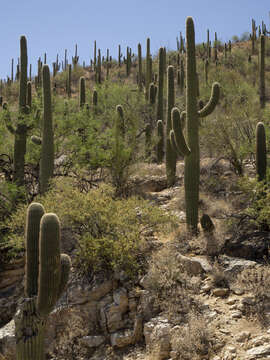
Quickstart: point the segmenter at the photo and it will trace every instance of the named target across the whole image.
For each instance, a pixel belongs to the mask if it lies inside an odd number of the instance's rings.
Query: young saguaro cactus
[[[84,77],[80,77],[79,84],[79,104],[81,109],[85,104],[86,95],[85,94],[85,79]]]
[[[256,171],[259,182],[265,180],[266,176],[267,163],[266,152],[266,143],[265,128],[263,123],[259,122],[256,127]]]
[[[181,114],[177,108],[172,109],[172,130],[170,134],[171,143],[175,151],[185,156],[185,172],[184,176],[185,196],[186,209],[187,229],[193,232],[197,232],[198,216],[199,188],[200,162],[199,139],[199,118],[204,117],[212,113],[218,103],[220,91],[220,87],[218,83],[213,83],[211,96],[209,101],[202,109],[198,110],[197,95],[197,82],[195,44],[195,36],[193,19],[189,16],[186,21],[186,111]],[[183,134],[183,120],[186,116],[187,142]]]
[[[71,96],[71,76],[72,68],[71,64],[68,65],[67,78],[67,94],[70,99]]]
[[[171,144],[170,139],[170,131],[172,130],[171,111],[175,104],[174,80],[174,69],[172,65],[169,65],[167,72],[167,112],[166,135],[166,166],[167,184],[169,187],[173,185],[175,181],[176,165],[176,154]]]
[[[143,88],[142,81],[142,56],[141,45],[139,42],[138,47],[138,87],[140,92],[141,92]]]
[[[50,312],[51,312],[65,289],[68,281],[71,265],[71,261],[68,255],[60,254],[60,223],[57,215],[50,213],[45,214],[45,211],[42,205],[38,203],[32,203],[28,208],[27,212],[26,227],[26,265],[25,297],[22,303],[19,307],[15,317],[16,355],[16,360],[44,360],[45,356],[44,351],[44,339],[46,323]]]

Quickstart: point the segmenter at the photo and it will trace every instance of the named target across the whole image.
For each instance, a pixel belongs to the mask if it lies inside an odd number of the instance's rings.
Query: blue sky
[[[88,63],[93,55],[93,42],[97,40],[97,47],[101,49],[104,55],[108,47],[112,55],[116,58],[118,43],[125,49],[128,45],[137,53],[137,44],[141,41],[145,55],[146,38],[151,37],[151,50],[154,55],[160,46],[165,46],[171,49],[176,49],[176,38],[180,31],[185,32],[185,20],[187,16],[192,16],[195,22],[196,42],[203,42],[206,38],[206,31],[209,27],[211,39],[216,31],[219,39],[226,42],[234,35],[239,35],[250,30],[252,17],[259,23],[263,20],[270,29],[269,18],[270,4],[269,0],[185,0],[133,0],[129,1],[119,0],[43,0],[2,0],[0,15],[0,32],[1,36],[0,47],[0,77],[4,78],[10,74],[11,58],[17,59],[19,55],[19,39],[21,35],[26,35],[28,43],[28,53],[29,59],[35,70],[38,57],[47,52],[47,63],[51,65],[58,52],[61,60],[64,56],[64,50],[67,49],[70,62],[77,42],[80,62],[84,60]]]

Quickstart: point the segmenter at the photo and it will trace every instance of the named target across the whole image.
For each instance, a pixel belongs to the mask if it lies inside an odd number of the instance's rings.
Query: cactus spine
[[[266,176],[267,161],[266,154],[266,143],[265,128],[263,123],[259,122],[256,127],[256,171],[258,179],[258,181],[262,181],[265,180]]]
[[[38,203],[33,203],[28,207],[26,225],[26,271],[25,298],[23,302],[20,306],[15,316],[16,356],[16,360],[44,360],[45,356],[44,351],[44,336],[47,319],[49,314],[67,285],[71,264],[69,256],[60,253],[60,225],[58,217],[54,214],[46,214],[42,205]]]
[[[175,102],[174,83],[174,69],[172,65],[168,66],[167,75],[167,111],[166,134],[166,166],[167,186],[171,187],[175,182],[176,164],[176,154],[172,147],[170,140],[170,131],[172,130],[171,111],[174,106]]]
[[[197,85],[195,45],[195,36],[193,19],[189,16],[186,21],[186,71],[187,82],[186,83],[186,111],[180,115],[179,111],[176,107],[172,112],[173,122],[173,130],[170,134],[171,142],[175,150],[179,153],[185,155],[185,172],[184,176],[187,229],[193,232],[197,232],[198,216],[199,186],[200,164],[199,139],[199,117],[204,117],[212,113],[219,99],[220,88],[218,83],[213,83],[212,92],[209,102],[200,110],[198,110],[197,97]],[[182,132],[183,127],[181,123],[186,114],[187,122],[187,143]]]
[[[259,76],[260,84],[259,82],[260,100],[261,108],[264,108],[265,106],[266,97],[265,92],[265,37],[266,36],[262,35],[260,37],[260,43],[259,62],[259,70],[260,74]]]

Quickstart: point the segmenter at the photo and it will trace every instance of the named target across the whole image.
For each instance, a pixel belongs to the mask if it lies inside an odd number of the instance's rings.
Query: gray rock
[[[134,329],[133,331],[130,330],[126,330],[121,332],[117,332],[111,335],[110,340],[111,338],[111,345],[115,347],[122,348],[131,345],[135,344],[139,341],[141,340],[143,332],[143,327],[142,316],[138,315],[135,320]]]
[[[13,320],[12,320],[2,328],[0,330],[0,349],[3,353],[0,353],[0,357],[2,355],[6,357],[8,359],[15,359],[16,344],[15,335],[15,324]]]
[[[235,312],[234,310],[231,314],[231,316],[233,319],[237,319],[242,317],[242,315],[241,311],[237,310]]]
[[[80,339],[81,343],[88,347],[92,348],[93,347],[97,347],[104,343],[106,339],[105,337],[101,335],[96,335],[98,336],[86,336]]]
[[[268,246],[270,238],[269,232],[260,231],[249,234],[245,234],[227,239],[224,245],[223,250],[224,253],[229,256],[241,258],[254,261],[259,260],[263,260],[264,258],[268,258]]]
[[[266,345],[258,346],[248,350],[246,353],[247,355],[246,360],[250,360],[262,358],[265,358],[265,356],[270,355],[270,345],[268,344]]]
[[[171,326],[166,318],[158,317],[152,319],[148,323],[144,324],[144,330],[143,330],[145,338],[146,346],[148,350],[155,350],[155,359],[160,360],[167,359],[170,357],[171,345]]]
[[[206,258],[196,256],[191,258],[185,256],[178,253],[177,258],[181,263],[187,272],[192,275],[199,275],[207,272],[211,272],[212,271],[212,267],[209,263]]]
[[[231,276],[229,277],[234,277],[239,273],[243,271],[244,269],[251,268],[257,265],[258,264],[254,261],[244,259],[233,257],[225,256],[223,256],[221,257],[223,265],[225,268],[224,272],[225,274]]]
[[[219,297],[224,297],[228,295],[230,291],[228,288],[217,288],[213,290],[212,293],[214,296]]]
[[[240,343],[242,343],[249,339],[251,334],[249,331],[243,331],[241,332],[235,336],[235,340]]]

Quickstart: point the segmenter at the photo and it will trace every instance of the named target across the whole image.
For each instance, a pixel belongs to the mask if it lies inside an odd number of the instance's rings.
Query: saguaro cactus
[[[19,115],[15,126],[13,126],[9,112],[8,107],[5,107],[6,114],[5,115],[5,120],[7,129],[14,135],[14,173],[13,180],[16,184],[20,186],[24,185],[24,170],[26,147],[26,143],[27,133],[31,126],[30,124],[27,124],[27,116],[30,110],[27,104],[27,42],[25,36],[21,36],[20,41],[20,74],[19,97]]]
[[[256,171],[259,182],[265,180],[266,176],[267,163],[266,154],[266,143],[265,128],[263,123],[259,122],[256,127]]]
[[[166,164],[167,186],[171,186],[175,183],[176,163],[176,154],[171,144],[170,139],[170,131],[172,130],[171,111],[175,104],[174,80],[174,69],[172,65],[168,66],[167,75],[167,111],[166,134]]]
[[[26,266],[25,299],[19,307],[15,317],[16,355],[16,360],[44,360],[45,356],[44,351],[44,339],[46,322],[49,314],[53,309],[57,301],[66,287],[68,280],[71,264],[69,256],[60,253],[60,225],[58,217],[52,213],[45,214],[43,206],[38,203],[32,203],[29,207],[27,212],[26,227]]]
[[[193,19],[189,16],[186,21],[186,108],[186,112],[181,114],[177,108],[172,109],[173,124],[172,125],[173,129],[170,133],[171,143],[176,152],[185,155],[185,172],[184,176],[185,192],[186,213],[187,225],[188,229],[194,232],[197,232],[198,216],[199,186],[200,164],[199,139],[199,118],[209,115],[215,108],[219,99],[220,87],[218,83],[213,83],[212,92],[209,102],[200,110],[198,110],[197,97],[197,90],[195,44],[195,36]],[[187,121],[187,142],[185,139],[182,130],[182,124],[185,116]]]
[[[142,58],[141,45],[139,42],[138,47],[138,87],[140,92],[141,92],[143,87],[142,84]]]
[[[28,81],[27,84],[27,104],[31,110],[32,104],[32,86],[31,81]]]
[[[151,83],[152,79],[151,62],[150,45],[150,38],[147,38],[147,43],[146,60],[146,70],[145,75],[146,73],[145,80],[145,94],[146,100],[148,100],[150,83]]]
[[[43,96],[43,112],[42,135],[42,139],[36,136],[32,136],[31,139],[34,143],[38,145],[42,145],[41,149],[40,172],[40,192],[41,194],[45,193],[48,189],[50,179],[53,177],[54,163],[54,142],[53,127],[52,118],[51,95],[51,87],[49,65],[44,65],[42,69]]]
[[[67,94],[70,99],[71,96],[71,76],[72,68],[71,64],[68,65],[67,80]]]
[[[259,62],[259,70],[260,74],[259,75],[259,80],[260,102],[262,108],[266,107],[265,106],[266,97],[265,94],[265,37],[266,36],[262,35],[260,37],[260,43]]]
[[[52,118],[51,95],[51,91],[50,72],[48,66],[44,65],[42,70],[43,80],[43,87],[44,117],[43,121],[42,142],[41,158],[40,167],[40,192],[43,193],[47,191],[49,183],[49,179],[53,177],[54,161],[54,146],[53,129]]]
[[[79,84],[79,103],[81,109],[85,104],[85,79],[84,77],[80,77]]]
[[[164,76],[164,48],[161,47],[159,50],[158,61],[159,61],[158,74],[158,81],[157,102],[157,111],[156,115],[157,127],[158,138],[159,138],[157,146],[157,162],[160,163],[163,161],[164,153],[163,147],[164,147],[163,123],[164,118],[163,107],[163,98]],[[158,124],[159,121],[161,121],[161,124]]]

